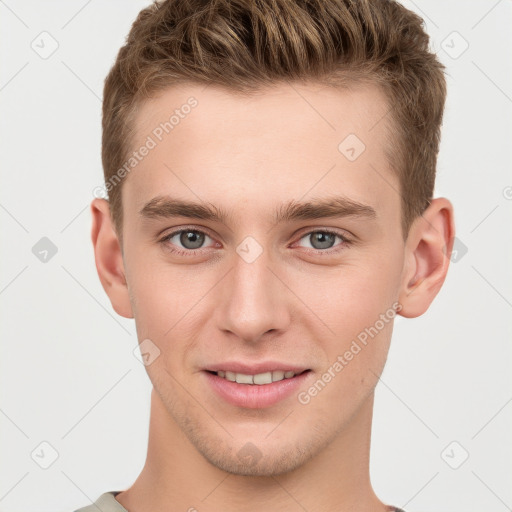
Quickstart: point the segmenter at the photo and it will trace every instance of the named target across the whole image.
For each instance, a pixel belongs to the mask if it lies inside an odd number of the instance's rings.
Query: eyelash
[[[195,256],[205,248],[191,249],[170,248],[170,240],[176,235],[185,232],[193,232],[206,235],[213,239],[213,238],[208,232],[194,228],[182,228],[165,235],[159,242],[163,245],[167,246],[172,253],[182,256]],[[338,237],[341,239],[342,243],[335,247],[322,250],[320,249],[313,249],[305,248],[309,251],[313,251],[317,254],[333,254],[345,249],[346,247],[351,245],[352,241],[345,236],[336,231],[329,229],[317,229],[305,233],[298,239],[300,240],[305,237],[314,233],[327,233]]]

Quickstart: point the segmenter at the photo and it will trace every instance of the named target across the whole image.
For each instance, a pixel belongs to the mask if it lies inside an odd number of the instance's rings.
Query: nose
[[[291,293],[278,277],[279,272],[271,266],[265,250],[255,261],[248,262],[237,254],[235,255],[233,268],[223,281],[222,291],[216,311],[218,326],[224,332],[231,332],[238,338],[250,343],[258,342],[264,334],[272,331],[276,334],[285,330],[289,324],[291,318],[290,309]]]

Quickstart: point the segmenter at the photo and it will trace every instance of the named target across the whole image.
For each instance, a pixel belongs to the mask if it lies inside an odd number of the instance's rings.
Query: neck
[[[373,399],[373,392],[352,418],[344,430],[310,460],[292,472],[266,476],[244,476],[227,473],[213,465],[200,454],[168,413],[158,394],[153,389],[151,397],[151,410],[148,451],[146,462],[140,475],[131,487],[115,497],[129,512],[147,512],[157,510],[182,511],[205,510],[219,512],[231,509],[241,512],[257,512],[270,509],[291,512],[301,507],[305,510],[319,510],[331,512],[360,511],[384,512],[392,509],[379,501],[372,489],[369,476],[369,460]]]

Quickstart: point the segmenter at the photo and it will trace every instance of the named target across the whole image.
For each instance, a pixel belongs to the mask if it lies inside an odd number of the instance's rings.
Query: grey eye
[[[182,245],[187,249],[191,249],[192,250],[200,248],[203,244],[205,239],[205,234],[197,231],[185,230],[187,231],[182,231],[179,235],[179,240]]]
[[[306,234],[301,240],[306,240],[310,243],[309,247],[317,250],[328,249],[332,248],[337,237],[342,240],[341,235],[324,231],[317,231]]]

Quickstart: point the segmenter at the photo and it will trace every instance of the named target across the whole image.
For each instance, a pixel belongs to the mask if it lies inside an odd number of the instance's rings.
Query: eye
[[[307,243],[309,243],[309,247],[306,244],[306,247],[319,251],[326,252],[326,250],[333,248],[336,238],[340,239],[342,243],[337,245],[342,245],[344,246],[350,244],[349,240],[337,232],[329,230],[319,230],[315,231],[311,231],[304,236],[299,240],[306,240]]]
[[[202,231],[193,229],[182,229],[170,233],[159,241],[163,244],[169,246],[170,250],[179,254],[185,254],[189,253],[194,254],[195,250],[201,249],[206,239],[213,241],[212,238]]]
[[[206,241],[210,239],[210,245],[213,240],[208,234],[201,230],[189,228],[183,228],[174,231],[164,236],[160,241],[167,249],[176,254],[186,256],[194,256],[203,249]],[[340,233],[327,229],[323,229],[308,232],[299,239],[299,244],[304,239],[307,245],[301,245],[318,253],[322,252],[325,253],[336,252],[350,245],[351,241]],[[337,237],[342,242],[335,246]]]

